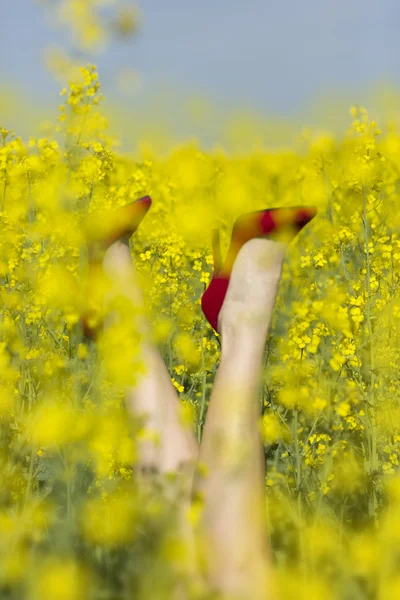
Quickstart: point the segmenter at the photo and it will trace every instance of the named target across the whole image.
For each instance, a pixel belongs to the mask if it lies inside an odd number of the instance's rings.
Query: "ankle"
[[[249,331],[237,330],[236,331],[226,332],[222,342],[221,355],[221,368],[229,372],[231,381],[241,381],[258,380],[262,366],[265,346],[266,335],[249,335]]]

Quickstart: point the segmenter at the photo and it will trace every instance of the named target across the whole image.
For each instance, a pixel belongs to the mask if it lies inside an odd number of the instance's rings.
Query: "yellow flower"
[[[59,558],[45,559],[43,563],[37,568],[33,582],[33,590],[34,598],[38,600],[84,600],[88,597],[90,584],[87,570],[80,564],[71,560],[72,559]]]
[[[307,268],[311,266],[311,257],[309,256],[301,256],[300,258],[301,264],[301,268]]]
[[[349,414],[350,410],[350,404],[347,402],[341,402],[336,409],[337,414],[342,417],[346,417]]]
[[[201,261],[196,260],[192,268],[193,268],[193,270],[197,271],[201,271],[202,267],[202,265]]]
[[[322,252],[319,252],[315,254],[313,258],[314,266],[317,267],[322,267],[327,264],[327,260],[324,257]]]
[[[331,367],[334,371],[339,371],[343,365],[345,361],[345,358],[340,354],[336,352],[335,352],[329,362],[329,363]]]
[[[200,283],[201,282],[207,285],[209,285],[208,284],[210,280],[210,274],[207,272],[202,271],[200,279]]]
[[[182,364],[181,364],[174,367],[174,371],[178,374],[176,375],[181,375],[186,371],[186,367]]]
[[[39,446],[45,446],[53,448],[71,443],[85,436],[90,426],[86,416],[71,409],[66,403],[58,402],[50,402],[45,403],[33,412],[27,423],[27,432],[30,436],[32,442]]]
[[[82,360],[86,359],[88,355],[88,348],[86,344],[81,343],[78,347],[77,354],[78,358]]]
[[[105,499],[97,498],[91,499],[87,501],[82,514],[82,527],[84,535],[89,541],[98,544],[107,544],[112,546],[126,543],[135,537],[136,531],[137,508],[131,490],[130,494],[119,491],[109,495]]]
[[[144,261],[152,259],[151,258],[152,254],[150,250],[148,250],[145,252],[140,254],[140,258]]]
[[[171,380],[173,384],[173,385],[177,390],[179,393],[183,393],[184,391],[184,386],[183,386],[177,382],[173,377]]]

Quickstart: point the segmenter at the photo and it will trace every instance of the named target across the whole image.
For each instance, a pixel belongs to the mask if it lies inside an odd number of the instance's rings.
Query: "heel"
[[[220,238],[219,229],[212,229],[212,242],[213,264],[213,275],[215,275],[221,270],[222,266],[222,256],[220,242]]]
[[[129,204],[122,207],[107,215],[94,215],[89,218],[86,227],[86,238],[90,249],[100,247],[103,252],[117,240],[124,237],[133,235],[151,206],[152,202],[150,196],[144,196]]]
[[[144,217],[147,213],[151,206],[152,201],[150,196],[144,196],[133,202],[120,208],[109,216],[106,221],[103,215],[101,218],[98,216],[89,219],[86,228],[89,261],[88,266],[88,291],[90,296],[91,283],[95,278],[94,274],[101,266],[104,254],[109,247],[118,240],[123,238],[127,240],[135,233]],[[95,314],[89,312],[81,318],[81,323],[84,335],[89,339],[95,340],[98,329],[103,325],[99,322],[94,328],[89,324]]]

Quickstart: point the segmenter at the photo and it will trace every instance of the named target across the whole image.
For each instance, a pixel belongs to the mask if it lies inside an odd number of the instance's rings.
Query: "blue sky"
[[[269,115],[292,115],[324,98],[343,92],[350,102],[363,102],[374,85],[390,82],[397,86],[400,82],[400,38],[398,34],[400,6],[397,0],[143,0],[138,4],[142,14],[142,30],[134,40],[112,43],[106,54],[93,58],[99,70],[105,96],[138,110],[163,95],[166,115],[173,110],[175,98],[199,95],[207,98],[224,112],[242,108],[251,112]],[[67,44],[63,31],[52,31],[46,22],[46,6],[31,0],[10,0],[2,6],[2,34],[0,38],[0,66],[2,82],[22,88],[31,105],[40,105],[53,97],[58,101],[59,82],[54,82],[43,63],[43,49],[52,43]],[[137,69],[143,85],[133,98],[123,100],[115,92],[115,81],[120,67]]]

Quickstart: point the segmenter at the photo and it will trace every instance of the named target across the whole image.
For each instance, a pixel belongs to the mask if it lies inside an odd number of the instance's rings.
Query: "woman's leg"
[[[132,416],[144,418],[146,431],[152,434],[148,441],[141,441],[138,446],[139,454],[136,464],[140,481],[154,493],[159,487],[153,488],[155,483],[161,483],[166,497],[173,502],[174,511],[170,526],[185,545],[185,562],[179,565],[177,575],[177,582],[169,592],[172,600],[186,600],[186,587],[198,578],[195,559],[196,554],[192,527],[187,517],[187,511],[190,505],[193,476],[199,452],[198,442],[190,425],[182,421],[180,414],[180,401],[163,360],[156,346],[152,343],[150,325],[142,311],[137,317],[135,325],[143,336],[141,354],[146,370],[134,387],[127,388],[125,392],[127,409]],[[143,306],[143,299],[136,276],[128,245],[117,241],[107,250],[103,263],[103,268],[113,283],[109,298],[122,297],[131,301],[132,308],[121,318],[135,318],[136,309]],[[166,474],[173,474],[173,481],[162,476]],[[113,317],[111,312],[110,321]]]
[[[259,422],[261,409],[260,398],[260,382],[265,344],[280,279],[286,245],[264,239],[253,239],[243,246],[235,261],[228,290],[219,319],[222,342],[221,360],[212,392],[200,450],[201,475],[196,476],[196,489],[202,496],[204,503],[200,536],[204,535],[206,567],[211,582],[220,592],[244,599],[263,600],[275,598],[270,573],[269,547],[265,531],[264,504],[265,473]]]
[[[193,472],[198,455],[198,444],[193,431],[188,425],[183,423],[180,417],[180,401],[163,360],[157,348],[151,341],[151,328],[145,317],[140,315],[138,325],[144,335],[144,340],[141,351],[146,370],[145,374],[141,376],[136,386],[126,390],[127,409],[132,414],[146,419],[146,429],[151,434],[149,440],[140,443],[138,465],[143,470],[152,470],[160,473],[184,471],[190,486]],[[137,280],[128,245],[117,241],[106,252],[103,263],[104,270],[114,284],[110,296],[120,295],[131,300],[133,308],[143,306],[143,300]]]

